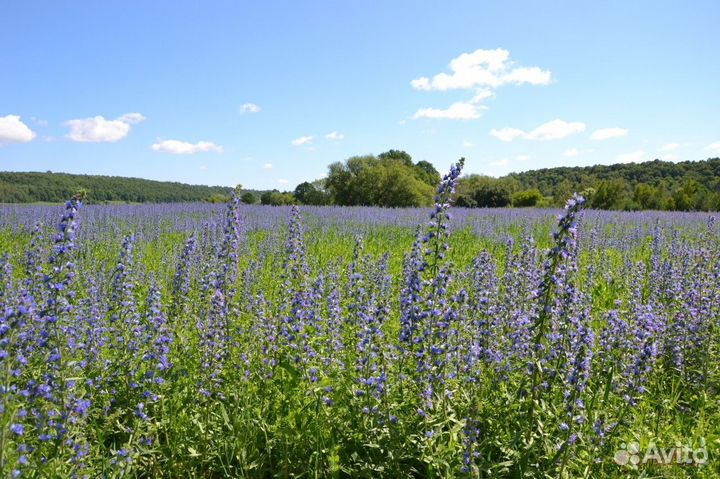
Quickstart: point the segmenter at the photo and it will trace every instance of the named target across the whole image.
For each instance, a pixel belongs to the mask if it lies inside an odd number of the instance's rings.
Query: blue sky
[[[720,155],[720,2],[714,1],[396,1],[123,1],[5,1],[0,18],[0,171],[56,171],[130,176],[192,183],[287,189],[325,175],[329,163],[357,155],[404,148],[416,160],[429,160],[442,172],[461,155],[467,158],[466,172],[497,176],[535,168],[653,160],[700,160]]]

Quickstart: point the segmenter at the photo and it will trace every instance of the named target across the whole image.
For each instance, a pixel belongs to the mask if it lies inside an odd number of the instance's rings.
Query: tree
[[[407,152],[400,150],[396,150],[392,149],[378,155],[378,160],[396,160],[409,167],[413,166],[412,158]]]
[[[543,199],[543,194],[536,188],[532,188],[534,189],[530,189],[517,192],[512,195],[512,205],[515,207],[533,207],[538,205]]]
[[[456,204],[460,203],[460,206],[477,207],[502,207],[510,205],[512,200],[511,193],[512,183],[503,179],[499,179],[481,175],[470,175],[460,179],[456,193]]]
[[[297,186],[293,193],[296,200],[301,204],[314,205],[321,205],[328,204],[328,195],[316,188],[315,185],[309,182],[303,182]]]
[[[637,204],[640,209],[659,209],[659,205],[657,201],[657,189],[650,185],[644,183],[640,183],[635,186],[633,197],[633,201]]]
[[[268,191],[264,192],[261,196],[261,204],[266,205],[278,206],[285,205],[290,205],[295,203],[295,199],[292,193],[284,192],[280,192],[276,190]]]
[[[626,200],[626,195],[625,191],[626,187],[626,182],[622,179],[617,178],[610,180],[604,180],[599,183],[593,196],[590,201],[590,204],[593,208],[610,210],[613,209],[622,209]]]
[[[241,202],[245,204],[255,204],[257,201],[257,197],[251,192],[245,192],[247,193],[242,194],[240,198]]]
[[[441,175],[430,162],[423,160],[415,164],[415,169],[420,180],[429,185],[433,187],[437,187],[441,180]]]
[[[325,185],[334,202],[340,205],[353,205],[397,207],[422,206],[431,204],[434,188],[420,179],[418,172],[407,153],[392,150],[376,157],[371,155],[349,158],[344,163],[338,162],[330,165]]]
[[[504,207],[511,204],[511,196],[509,191],[501,183],[489,183],[482,186],[474,192],[473,197],[478,207]]]

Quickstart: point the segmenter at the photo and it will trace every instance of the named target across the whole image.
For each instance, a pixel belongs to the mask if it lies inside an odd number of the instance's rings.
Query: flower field
[[[720,362],[720,237],[714,216],[706,213],[616,213],[583,210],[583,198],[574,195],[564,210],[467,210],[448,207],[462,165],[458,163],[440,183],[434,209],[403,209],[245,206],[234,197],[227,205],[84,206],[77,196],[64,206],[0,206],[0,477],[484,477],[588,477],[720,477]]]

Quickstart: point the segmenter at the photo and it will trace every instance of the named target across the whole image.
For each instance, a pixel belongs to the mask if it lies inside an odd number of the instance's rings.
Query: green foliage
[[[337,162],[330,165],[325,185],[335,204],[349,206],[353,205],[395,207],[426,206],[432,203],[434,187],[428,183],[433,177],[430,163],[422,162],[414,166],[408,153],[391,150],[376,157],[371,155],[352,157],[343,163]]]
[[[512,182],[505,179],[498,179],[486,176],[478,175],[470,175],[461,179],[458,185],[455,204],[458,206],[469,207],[502,207],[511,205],[513,186]]]
[[[441,178],[440,174],[430,162],[423,160],[417,163],[414,167],[416,169],[418,177],[424,182],[433,187],[436,187],[440,182]]]
[[[163,182],[134,178],[44,172],[0,172],[0,203],[49,202],[62,202],[79,190],[85,190],[87,194],[87,202],[92,203],[117,202],[174,202],[225,201],[232,188],[200,185],[191,185],[173,182]]]
[[[377,157],[381,160],[385,161],[390,160],[394,160],[398,161],[404,165],[409,167],[413,166],[412,158],[407,152],[400,150],[396,150],[392,149],[388,151],[380,154]]]
[[[541,192],[536,188],[527,190],[519,191],[512,195],[512,205],[515,207],[532,207],[537,206],[543,201],[543,197]]]
[[[246,192],[241,195],[240,199],[242,203],[247,204],[253,204],[257,203],[257,197],[251,192]]]
[[[634,164],[599,165],[584,167],[565,167],[542,169],[520,173],[512,173],[502,179],[515,179],[522,189],[536,188],[546,197],[552,197],[555,205],[560,207],[574,191],[594,189],[596,193],[589,198],[591,207],[602,209],[640,209],[701,211],[717,211],[720,191],[720,157],[701,161],[688,161],[675,163],[658,160]]]
[[[296,187],[293,194],[298,203],[310,205],[327,205],[330,201],[329,195],[319,189],[313,184],[309,182],[303,182]]]
[[[593,208],[600,209],[622,209],[626,195],[625,188],[627,183],[620,179],[613,179],[611,180],[603,180],[598,185],[595,193],[590,199],[590,203]]]
[[[261,204],[274,206],[291,205],[296,203],[295,197],[292,193],[286,192],[281,192],[275,189],[271,191],[267,191],[262,194],[260,198]]]

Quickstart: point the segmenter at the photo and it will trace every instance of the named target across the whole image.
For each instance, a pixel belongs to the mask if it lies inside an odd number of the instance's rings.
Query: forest
[[[474,174],[466,175],[459,179],[452,203],[458,207],[560,207],[573,192],[581,192],[592,209],[611,210],[720,211],[720,157],[701,161],[670,162],[658,160],[642,163],[549,168],[509,174],[499,178]],[[435,188],[441,177],[431,162],[422,160],[415,163],[407,152],[393,149],[378,155],[355,156],[329,165],[326,178],[301,183],[292,191],[262,191],[241,189],[241,201],[248,204],[285,205],[297,204],[320,205],[402,207],[430,206],[433,202]],[[0,203],[59,202],[79,190],[84,190],[90,203],[124,202],[130,203],[225,202],[232,188],[156,181],[134,178],[34,172],[30,173],[0,172]]]
[[[194,185],[172,182],[162,182],[136,178],[59,173],[49,172],[0,172],[0,203],[63,202],[79,190],[84,190],[89,203],[121,202],[126,203],[158,203],[189,202],[219,200],[229,195],[231,188],[216,186]]]

